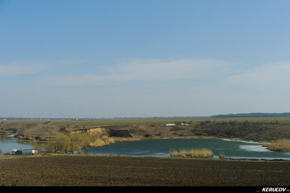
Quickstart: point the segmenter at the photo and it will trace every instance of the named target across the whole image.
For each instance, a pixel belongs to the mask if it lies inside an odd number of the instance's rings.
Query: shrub
[[[223,152],[222,151],[219,155],[219,159],[224,159],[225,157],[225,153]]]
[[[68,135],[69,139],[69,150],[70,152],[82,150],[81,149],[84,147],[88,146],[90,142],[89,137],[88,135],[84,135],[76,133],[75,133]]]
[[[171,151],[170,154],[171,157],[181,157],[198,158],[209,158],[213,157],[214,154],[213,153],[210,149],[184,149],[186,150],[175,151]]]
[[[65,135],[60,135],[62,136],[58,136],[53,140],[49,141],[47,145],[47,149],[49,152],[58,153],[58,152],[62,153],[66,152],[65,153],[69,151],[69,147],[70,141],[69,137]]]

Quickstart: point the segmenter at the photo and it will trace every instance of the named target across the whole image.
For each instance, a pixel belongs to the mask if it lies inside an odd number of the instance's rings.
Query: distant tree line
[[[281,125],[277,121],[269,122],[260,122],[238,121],[203,121],[196,125],[192,131],[194,135],[205,136],[212,136],[230,138],[239,138],[251,140],[272,140],[284,138],[290,138],[290,127]]]
[[[217,115],[211,116],[214,118],[226,118],[243,117],[290,117],[290,113],[288,112],[286,113],[245,113],[231,114]]]

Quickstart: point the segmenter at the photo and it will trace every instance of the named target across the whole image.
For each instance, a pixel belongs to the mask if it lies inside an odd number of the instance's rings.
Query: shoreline
[[[92,145],[88,147],[100,147],[118,142],[138,141],[147,140],[159,140],[178,139],[218,139],[232,141],[236,141],[248,143],[256,143],[261,144],[263,145],[268,143],[269,144],[272,142],[268,141],[252,141],[244,140],[240,138],[230,138],[211,136],[174,136],[170,137],[152,137],[148,138],[134,137],[108,137],[108,138],[113,140],[111,142],[98,145]],[[47,143],[43,141],[38,141],[26,140],[19,138],[15,137],[17,138],[13,138],[12,139],[16,139],[22,141],[23,141],[31,145],[35,145],[35,143]],[[11,139],[11,138],[4,138],[7,139]]]
[[[119,142],[141,141],[144,140],[161,140],[180,139],[218,139],[228,141],[232,141],[249,143],[253,143],[261,145],[267,149],[268,150],[275,152],[282,152],[284,151],[276,151],[268,147],[270,146],[267,146],[271,144],[271,142],[269,141],[250,141],[239,138],[225,138],[213,136],[169,136],[165,137],[150,137],[146,138],[136,137],[107,137],[107,139],[105,142],[104,140],[100,143],[93,145],[89,145],[87,148],[101,147]],[[39,144],[42,143],[47,143],[42,141],[23,140],[23,139],[15,138],[13,139],[21,140],[26,142],[22,144],[27,144],[38,147],[42,148],[44,147]],[[5,138],[8,139],[10,138]]]
[[[239,158],[241,159],[235,158],[229,158],[225,157],[224,159],[220,159],[215,157],[211,158],[199,158],[179,157],[168,157],[148,156],[133,156],[122,154],[75,154],[55,153],[44,153],[46,154],[28,155],[0,155],[0,160],[24,159],[34,158],[38,158],[69,157],[82,157],[103,158],[116,158],[141,159],[172,160],[182,160],[203,161],[207,161],[234,162],[290,162],[290,159],[255,159]]]
[[[248,141],[242,140],[238,138],[223,138],[212,136],[179,136],[177,137],[164,137],[160,138],[160,137],[147,138],[141,139],[143,138],[117,138],[111,143],[106,144],[99,146],[91,146],[88,148],[101,147],[107,145],[108,145],[119,142],[135,141],[148,140],[160,140],[181,139],[218,139],[228,141],[235,141],[239,142],[252,143],[264,146],[268,149],[263,143],[252,141]],[[278,161],[280,160],[285,161],[289,161],[290,159],[282,157],[276,157],[278,158],[272,157],[255,157],[231,156],[227,157],[227,156],[223,159],[226,160],[255,160],[259,161],[263,160],[268,161]],[[68,153],[63,155],[88,155],[107,156],[114,156],[118,157],[122,156],[127,157],[149,157],[168,158],[173,158],[171,157],[170,157],[170,153],[168,153],[168,156],[149,155],[141,156],[132,155],[120,154],[90,154],[76,153],[72,154]],[[36,143],[28,140],[27,141],[26,139],[24,144],[28,144],[37,147]],[[213,159],[218,159],[219,161],[218,155],[214,155]],[[64,154],[62,153],[55,153],[57,154],[62,155]],[[39,148],[43,148],[43,146],[38,146]],[[197,159],[195,158],[188,158],[191,159]],[[272,151],[275,152],[280,152],[278,151]],[[13,138],[17,140],[19,139],[15,138]],[[79,151],[80,152],[83,150]],[[52,153],[47,153],[50,154]]]
[[[270,144],[270,142],[262,141],[252,141],[244,140],[240,138],[225,138],[213,136],[175,136],[171,137],[151,137],[145,138],[131,137],[133,138],[127,137],[129,138],[123,137],[110,137],[108,138],[113,139],[112,142],[100,145],[92,146],[89,147],[101,147],[107,145],[108,145],[119,142],[139,141],[146,140],[161,140],[180,139],[219,139],[227,141],[233,141],[249,143],[254,143],[262,145],[266,147],[268,147],[263,144]]]

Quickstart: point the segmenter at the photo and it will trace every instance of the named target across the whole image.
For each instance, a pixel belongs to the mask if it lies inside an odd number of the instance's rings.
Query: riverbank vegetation
[[[170,157],[175,157],[192,158],[212,158],[214,154],[212,151],[213,150],[205,149],[186,149],[184,150],[178,150],[180,151],[175,150],[170,152]]]
[[[270,143],[265,144],[266,147],[267,145],[267,148],[273,151],[289,152],[290,152],[290,139],[280,139],[275,141],[274,141]]]
[[[273,121],[266,121],[262,122],[254,121],[238,121],[234,120],[232,121],[205,121],[198,123],[196,127],[193,129],[195,134],[203,136],[213,136],[225,138],[237,138],[245,140],[256,141],[268,141],[275,140],[283,138],[290,138],[290,123],[284,123],[277,121],[279,120]]]
[[[94,128],[94,129],[82,131],[75,131],[68,134],[61,134],[57,136],[53,139],[49,140],[48,143],[45,143],[44,146],[49,152],[58,153],[66,153],[70,152],[79,151],[87,147],[94,146],[94,147],[101,146],[115,142],[112,138],[108,137],[108,136],[105,129],[103,128]]]
[[[118,137],[112,138],[114,137],[109,137],[108,134],[104,128],[95,128],[86,131],[78,132],[73,132],[66,135],[65,134],[59,135],[53,139],[50,140],[42,145],[48,152],[55,153],[72,153],[76,151],[79,151],[87,147],[96,147],[106,145],[117,142],[122,141],[135,141],[140,139],[138,138],[130,138]]]
[[[48,144],[50,149],[55,152],[64,152],[73,149],[77,150],[81,147],[92,146],[100,146],[120,141],[127,141],[147,139],[193,138],[198,137],[202,138],[213,137],[237,139],[263,142],[265,141],[269,142],[285,138],[290,139],[290,118],[248,118],[204,118],[198,119],[186,118],[180,119],[176,118],[170,119],[116,119],[94,120],[81,121],[71,120],[12,120],[0,121],[0,134],[7,136],[13,136],[22,139],[27,140],[31,143],[36,142],[40,142],[43,144]],[[79,144],[75,144],[73,141],[78,141]],[[170,126],[166,125],[171,122]]]

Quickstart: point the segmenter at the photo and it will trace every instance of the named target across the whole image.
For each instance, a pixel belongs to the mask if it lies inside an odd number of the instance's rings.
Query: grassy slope
[[[209,160],[174,159],[166,158],[146,158],[124,157],[106,157],[75,155],[50,155],[48,156],[40,156],[36,157],[28,156],[4,156],[0,158],[0,185],[11,186],[33,185],[40,186],[58,186],[60,185],[77,186],[136,186],[140,185],[149,186],[238,186],[246,185],[251,186],[290,186],[290,165],[288,161],[231,161]]]
[[[169,138],[189,136],[214,136],[228,138],[240,138],[245,140],[264,141],[268,141],[285,138],[290,138],[290,118],[272,118],[221,118],[185,119],[119,119],[121,120],[112,119],[89,121],[31,121],[27,120],[15,121],[0,121],[0,133],[11,133],[9,129],[13,128],[17,130],[17,133],[23,136],[27,139],[51,139],[48,137],[54,137],[62,133],[68,132],[76,129],[87,128],[103,127],[117,129],[128,130],[133,137],[138,138]],[[185,121],[191,124],[187,126],[165,127],[165,123],[171,123],[177,121]],[[201,127],[200,123],[207,121],[214,121],[213,123],[205,124],[205,128]],[[245,120],[252,124],[242,125]],[[230,124],[229,121],[237,121],[234,125]]]

